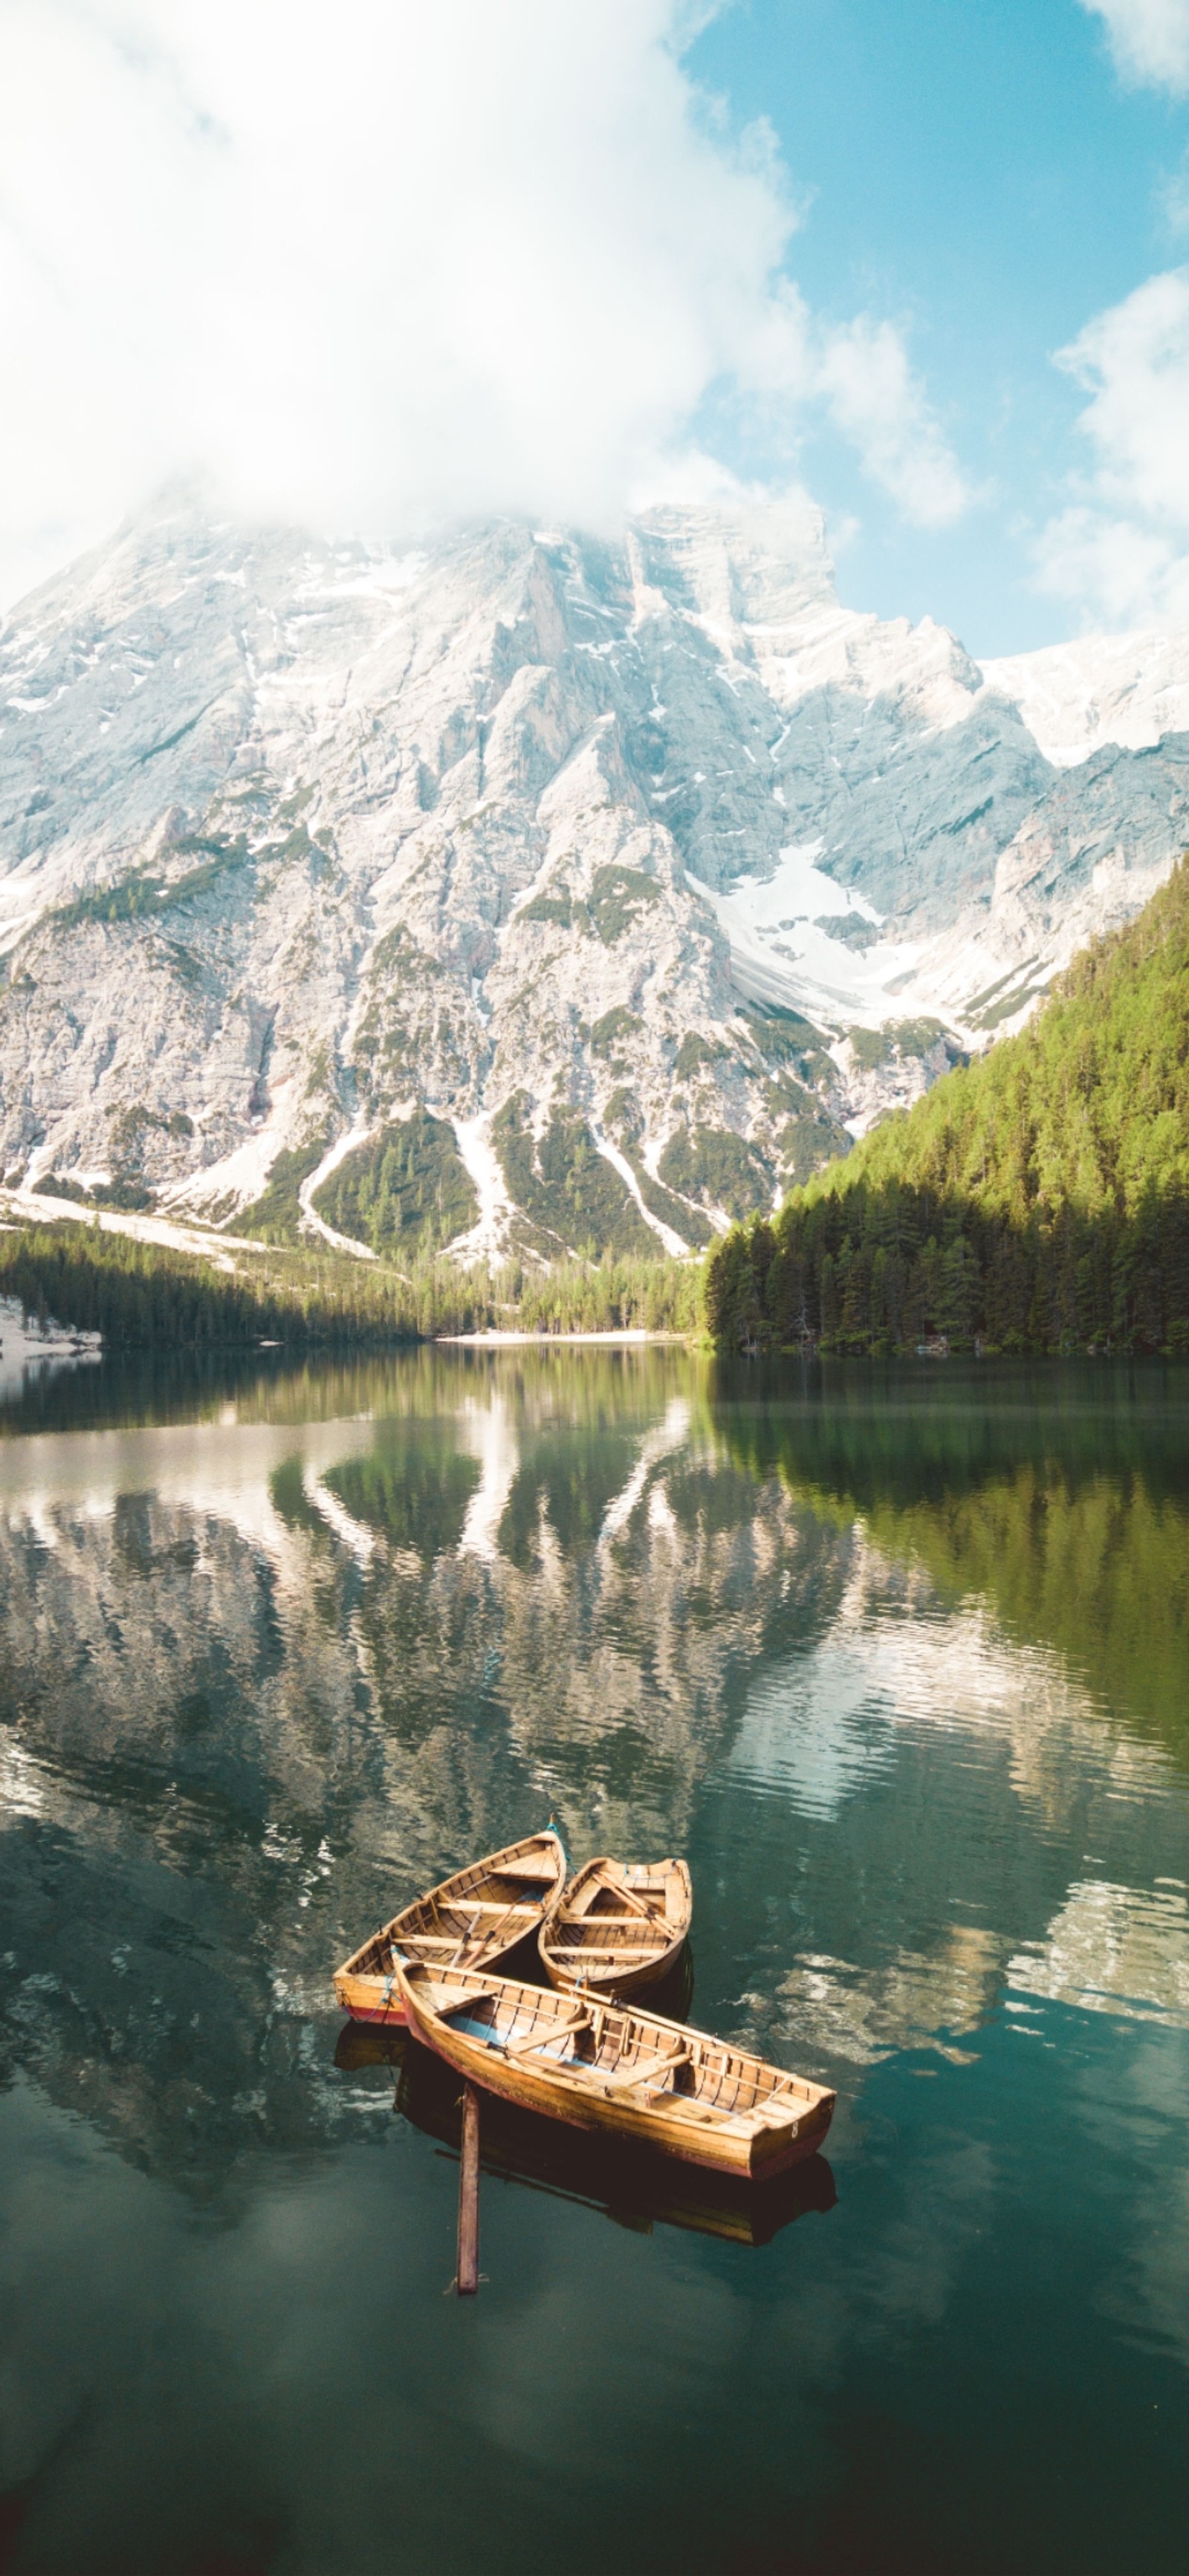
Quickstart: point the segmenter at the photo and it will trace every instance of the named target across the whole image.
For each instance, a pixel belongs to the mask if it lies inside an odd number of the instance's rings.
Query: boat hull
[[[351,1979],[341,1974],[335,1977],[336,1998],[353,2021],[403,2027],[407,2026],[403,2001],[395,1991],[395,1980],[385,1981],[393,1986],[392,1997],[376,1996],[376,1980]]]
[[[502,2180],[581,2202],[619,2224],[650,2233],[655,2225],[671,2226],[752,2248],[768,2244],[784,2227],[810,2213],[825,2214],[836,2204],[835,2180],[823,2155],[808,2157],[778,2178],[761,2183],[719,2173],[542,2118],[488,2094],[483,2107],[480,2128],[480,2166]],[[451,2067],[410,2039],[394,2044],[359,2033],[359,2046],[373,2049],[376,2063],[398,2064],[397,2107],[413,2126],[458,2153],[461,2145],[462,2109],[459,2085]]]
[[[663,1982],[672,1972],[680,1957],[687,1936],[682,1932],[655,1960],[650,1960],[638,1969],[613,1973],[605,1977],[589,1971],[566,1972],[553,1954],[543,1962],[552,1985],[560,1992],[627,1999]]]
[[[567,2081],[562,2071],[531,2067],[521,2058],[509,2061],[484,2041],[451,2026],[418,1995],[415,1984],[402,1978],[408,2027],[413,2035],[464,2079],[501,2099],[587,2132],[627,2140],[720,2173],[755,2182],[776,2175],[814,2154],[824,2143],[834,2108],[834,2095],[819,2088],[806,2088],[813,2095],[786,2125],[745,2135],[701,2127],[675,2110],[640,2104]],[[648,2016],[647,2027],[659,2046],[693,2040],[717,2049],[721,2043],[684,2025]],[[503,1997],[533,1992],[498,1980]]]
[[[394,1971],[383,1977],[353,1975],[346,1969],[337,1972],[334,1979],[336,1998],[354,2021],[403,2028],[408,2027],[403,1997]],[[513,1948],[482,1961],[483,1972],[515,1977],[536,1966],[536,1928],[529,1935],[518,1938]]]
[[[688,1870],[683,1862],[656,1864],[656,1884],[669,1875],[674,1916],[670,1940],[636,1965],[600,1968],[597,1948],[565,1948],[560,1941],[571,1901],[589,1872],[605,1866],[599,1862],[587,1864],[569,1888],[539,1944],[542,1963],[552,1985],[560,1992],[626,2000],[664,1982],[675,1970],[687,1942],[692,1914],[692,1889]],[[653,1884],[653,1871],[642,1867],[622,1874],[631,1896]],[[597,1930],[600,1918],[593,1914],[587,1922]],[[658,1930],[664,1917],[654,1917]]]

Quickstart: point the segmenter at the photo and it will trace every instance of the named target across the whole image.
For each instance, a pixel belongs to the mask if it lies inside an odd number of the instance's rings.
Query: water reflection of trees
[[[921,1566],[946,1600],[984,1599],[1011,1638],[1056,1650],[1102,1708],[1153,1733],[1179,1762],[1189,1756],[1189,1371],[1154,1364],[1061,1368],[891,1372],[860,1366],[774,1377],[767,1370],[719,1372],[714,1420],[732,1455],[757,1478],[778,1476],[792,1495],[848,1525],[861,1518],[871,1539],[891,1557]]]

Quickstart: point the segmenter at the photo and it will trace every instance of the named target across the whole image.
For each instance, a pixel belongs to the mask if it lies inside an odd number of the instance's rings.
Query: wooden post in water
[[[460,2174],[456,2287],[459,2296],[476,2294],[478,2286],[479,2154],[479,2098],[477,2089],[468,2082],[464,2085]]]

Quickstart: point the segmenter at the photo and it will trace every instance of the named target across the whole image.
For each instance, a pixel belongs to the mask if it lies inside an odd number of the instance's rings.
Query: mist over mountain
[[[277,1235],[316,1231],[386,1254],[679,1250],[774,1199],[964,1055],[1019,1025],[1078,946],[1138,912],[1189,837],[1189,636],[1104,636],[979,667],[946,629],[841,608],[818,513],[808,501],[650,511],[610,540],[503,518],[391,553],[211,520],[186,491],[171,491],[112,541],[21,602],[0,636],[0,1167],[11,1193],[111,1198]]]

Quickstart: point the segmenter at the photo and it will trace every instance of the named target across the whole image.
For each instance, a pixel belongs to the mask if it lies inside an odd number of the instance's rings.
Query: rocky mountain
[[[955,1059],[1020,1023],[1053,973],[1089,935],[1138,911],[1189,836],[1189,636],[1111,637],[979,668],[946,630],[840,608],[818,514],[803,500],[739,510],[657,509],[613,541],[502,519],[391,555],[215,521],[174,492],[103,548],[21,603],[0,636],[0,1163],[8,1188],[161,1209],[249,1234],[311,1230],[399,1257],[437,1243],[471,1254],[692,1247],[841,1150],[893,1101],[912,1099]]]

